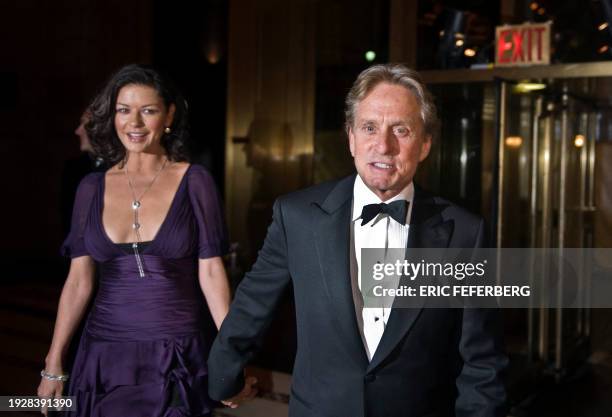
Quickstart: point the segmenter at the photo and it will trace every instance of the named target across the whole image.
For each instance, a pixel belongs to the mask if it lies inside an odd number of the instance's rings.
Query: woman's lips
[[[138,143],[144,141],[146,137],[146,133],[128,133],[127,135],[129,140],[132,142]]]

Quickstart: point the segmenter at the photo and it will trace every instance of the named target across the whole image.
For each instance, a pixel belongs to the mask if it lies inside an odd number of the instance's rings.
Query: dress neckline
[[[179,193],[181,193],[185,185],[187,176],[193,165],[194,164],[189,164],[187,168],[183,174],[168,210],[153,239],[147,242],[149,243],[143,251],[146,253],[156,242],[166,226],[177,203]],[[132,243],[130,242],[114,242],[107,233],[103,223],[104,198],[106,182],[106,173],[104,172],[101,176],[102,178],[100,182],[100,199],[98,211],[99,215],[99,227],[107,243],[108,243],[123,254],[126,254],[122,249],[117,246],[126,243]]]

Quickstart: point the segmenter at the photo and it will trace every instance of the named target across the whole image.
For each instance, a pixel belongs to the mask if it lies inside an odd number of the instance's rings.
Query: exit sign
[[[519,25],[510,25],[498,26],[496,29],[496,66],[503,66],[545,65],[550,63],[550,45],[551,23],[531,23]]]

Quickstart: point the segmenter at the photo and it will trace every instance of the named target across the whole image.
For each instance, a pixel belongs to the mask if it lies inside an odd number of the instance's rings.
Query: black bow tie
[[[380,213],[384,213],[387,214],[400,224],[405,225],[408,206],[410,204],[405,200],[397,200],[388,204],[384,203],[376,204],[370,204],[363,206],[361,215],[362,221],[362,226],[368,223]]]

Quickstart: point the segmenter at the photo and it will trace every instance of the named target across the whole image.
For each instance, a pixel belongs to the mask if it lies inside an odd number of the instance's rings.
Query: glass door
[[[561,251],[565,248],[585,248],[593,246],[594,187],[596,106],[594,101],[572,90],[572,83],[562,80],[550,80],[546,83],[511,82],[500,80],[498,84],[498,168],[497,213],[495,226],[497,247],[517,247],[552,248]],[[590,318],[588,309],[556,309],[540,308],[536,300],[528,311],[513,314],[527,314],[526,354],[529,361],[538,363],[558,377],[562,376],[576,355],[584,356],[587,352]],[[564,265],[560,263],[531,269],[530,280],[544,282],[554,275],[557,280],[569,279]],[[575,285],[578,297],[588,297],[588,282],[581,277],[577,282],[566,283]]]

